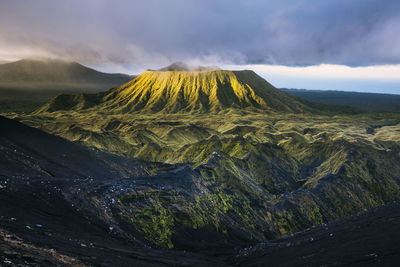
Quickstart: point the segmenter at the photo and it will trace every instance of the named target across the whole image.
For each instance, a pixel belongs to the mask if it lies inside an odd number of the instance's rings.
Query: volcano
[[[190,68],[182,63],[175,63],[170,66],[159,70],[148,70],[129,82],[119,87],[113,88],[105,92],[94,94],[60,95],[41,108],[39,112],[52,112],[60,110],[77,110],[92,109],[115,113],[154,113],[207,112],[218,112],[230,109],[262,110],[272,112],[303,112],[311,109],[306,101],[277,89],[254,72],[249,70],[237,71],[223,70],[213,67],[202,67]]]

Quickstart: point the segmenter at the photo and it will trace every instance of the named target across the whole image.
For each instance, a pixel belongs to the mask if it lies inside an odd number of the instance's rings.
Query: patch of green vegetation
[[[147,239],[152,241],[156,244],[160,246],[169,248],[173,248],[174,246],[171,240],[172,233],[172,229],[174,225],[174,214],[169,210],[165,208],[159,203],[153,203],[152,208],[147,207],[142,210],[135,210],[135,219],[131,222],[134,224],[138,224],[139,228],[144,232]]]

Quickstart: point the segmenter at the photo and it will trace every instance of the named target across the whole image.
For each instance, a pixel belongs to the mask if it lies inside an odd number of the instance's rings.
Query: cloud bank
[[[353,66],[360,66],[386,64],[400,64],[400,0],[323,0],[282,0],[278,1],[246,0],[229,1],[225,0],[151,0],[141,1],[119,0],[112,1],[102,0],[75,0],[63,1],[41,0],[32,1],[14,0],[1,0],[0,5],[0,60],[11,60],[24,57],[58,57],[96,64],[133,64],[159,66],[178,60],[216,64],[271,64],[292,66],[330,64],[339,64]]]
[[[250,65],[226,65],[222,68],[229,69],[235,70],[248,69],[253,70],[275,86],[281,88],[295,88],[306,89],[329,90],[353,91],[364,92],[373,92],[395,94],[400,94],[400,65],[363,66],[357,67],[351,67],[343,65],[330,65],[326,64],[309,66],[291,67],[293,66],[272,65],[252,64]]]

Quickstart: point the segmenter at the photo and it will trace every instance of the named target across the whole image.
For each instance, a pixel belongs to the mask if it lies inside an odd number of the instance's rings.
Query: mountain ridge
[[[48,60],[25,59],[14,62],[0,64],[0,112],[33,112],[50,101],[55,97],[63,93],[68,94],[84,92],[87,93],[96,93],[125,83],[131,80],[134,76],[123,74],[115,74],[103,73],[78,63],[59,60]]]
[[[400,113],[400,95],[396,94],[392,94],[367,92],[356,92],[346,91],[326,90],[298,89],[280,88],[280,90],[287,92],[293,95],[307,99],[310,101],[316,102],[324,104],[330,104],[351,106],[356,108],[362,111],[369,112],[393,112]]]
[[[107,112],[122,113],[142,112],[147,113],[212,112],[219,112],[230,108],[260,110],[272,112],[303,112],[312,110],[306,101],[277,89],[254,72],[249,70],[236,71],[202,68],[192,72],[180,67],[178,71],[168,67],[164,70],[148,70],[129,82],[119,87],[93,95],[84,94],[84,98],[96,99],[90,106],[81,103],[86,99],[80,99],[76,96],[60,96],[38,110],[38,112],[51,112],[59,110],[80,110],[94,108]],[[54,106],[56,102],[60,102],[60,98],[76,99],[63,107]]]
[[[64,83],[112,83],[121,84],[132,78],[132,76],[118,73],[112,74],[101,72],[85,66],[79,63],[53,59],[48,60],[28,59],[22,59],[18,61],[8,63],[0,64],[0,79],[1,83],[28,82]]]

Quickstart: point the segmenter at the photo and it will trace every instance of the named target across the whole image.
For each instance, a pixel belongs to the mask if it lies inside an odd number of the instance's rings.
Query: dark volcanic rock
[[[357,214],[328,224],[315,227],[306,230],[277,240],[273,240],[265,242],[253,247],[242,250],[237,257],[235,263],[241,266],[397,266],[400,260],[400,202],[395,202],[369,211],[361,212]]]
[[[400,205],[396,203],[340,220],[279,239],[280,231],[295,231],[339,215],[343,217],[354,209],[353,205],[374,200],[378,203],[391,201],[396,198],[396,175],[385,170],[397,170],[395,153],[376,152],[376,155],[364,155],[362,149],[349,151],[339,172],[322,177],[315,186],[303,187],[274,199],[266,189],[244,174],[244,165],[232,165],[232,158],[218,152],[213,153],[207,164],[201,165],[194,169],[184,164],[172,165],[134,160],[87,148],[29,127],[16,121],[0,117],[0,264],[25,264],[45,266],[63,265],[146,266],[219,266],[230,265],[257,266],[352,265],[390,265],[399,261]],[[381,185],[373,182],[367,183],[351,173],[360,173],[356,166],[362,166],[361,170],[380,178]],[[381,186],[385,180],[394,191],[392,196]],[[240,172],[243,176],[237,176],[225,166],[239,166],[233,170]],[[235,257],[238,249],[254,245]],[[359,196],[360,202],[349,200],[350,192],[353,197]],[[256,159],[254,155],[249,154],[245,160]],[[276,174],[288,175],[277,168]],[[383,158],[392,160],[387,163],[381,162]],[[255,245],[267,239],[274,240]],[[358,163],[361,158],[366,166]]]
[[[146,266],[174,265],[178,266],[225,265],[216,259],[210,259],[200,254],[151,248],[148,242],[133,232],[128,236],[113,226],[110,219],[105,217],[109,207],[98,207],[94,211],[89,199],[84,198],[88,191],[112,185],[114,181],[124,177],[146,176],[153,168],[167,169],[168,165],[147,163],[123,158],[99,151],[88,149],[29,127],[15,121],[0,117],[0,235],[3,240],[0,244],[0,258],[5,265],[20,264],[27,264],[44,266],[89,264],[87,265],[119,266],[123,265]]]

